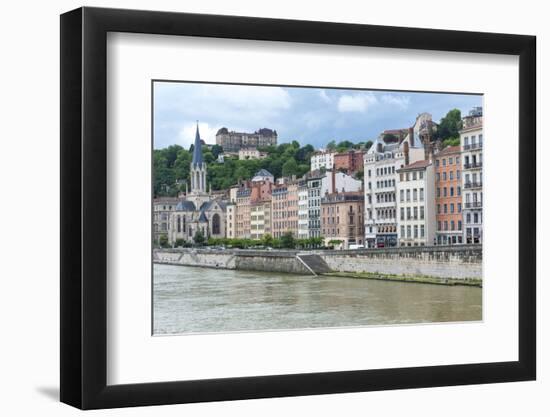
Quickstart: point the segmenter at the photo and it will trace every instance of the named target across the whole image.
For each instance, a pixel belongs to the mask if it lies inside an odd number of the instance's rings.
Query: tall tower
[[[205,194],[207,189],[206,182],[206,178],[207,168],[206,164],[203,160],[201,141],[199,130],[198,123],[197,121],[196,134],[194,144],[193,156],[190,168],[191,190],[191,194]]]

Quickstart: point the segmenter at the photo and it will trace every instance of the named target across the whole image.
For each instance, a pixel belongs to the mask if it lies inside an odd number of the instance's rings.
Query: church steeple
[[[192,161],[190,166],[191,188],[191,194],[204,194],[206,191],[206,173],[207,171],[206,164],[203,159],[202,150],[202,142],[200,136],[198,122],[197,120],[196,134],[195,137]]]
[[[194,144],[193,156],[192,160],[192,164],[196,166],[196,165],[200,165],[203,163],[202,150],[202,142],[200,137],[198,121],[197,120],[196,132]]]

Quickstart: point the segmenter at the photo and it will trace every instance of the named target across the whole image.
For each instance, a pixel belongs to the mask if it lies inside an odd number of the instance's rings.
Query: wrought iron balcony
[[[482,162],[477,162],[473,163],[465,163],[464,165],[464,169],[472,169],[481,168],[482,166]]]
[[[466,145],[463,146],[463,150],[474,150],[483,148],[483,142],[479,142],[475,143]]]
[[[468,203],[464,203],[464,208],[468,209],[475,208],[482,208],[482,202],[466,202]]]
[[[470,189],[481,188],[482,186],[482,182],[467,182],[464,184],[464,188],[466,189]]]

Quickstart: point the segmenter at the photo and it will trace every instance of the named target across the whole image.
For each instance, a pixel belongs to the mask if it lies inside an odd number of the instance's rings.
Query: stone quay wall
[[[175,249],[155,249],[153,253],[153,261],[157,263],[216,268],[315,275],[316,267],[307,259],[315,255],[326,263],[331,272],[375,274],[382,276],[429,277],[459,280],[482,280],[482,245],[457,245],[455,246],[434,246],[375,249],[311,251],[254,250],[185,248]]]
[[[398,248],[349,250],[341,251],[324,251],[318,253],[333,271],[341,272],[368,273],[386,275],[419,276],[458,279],[482,279],[482,245],[457,245],[455,246],[406,247]]]

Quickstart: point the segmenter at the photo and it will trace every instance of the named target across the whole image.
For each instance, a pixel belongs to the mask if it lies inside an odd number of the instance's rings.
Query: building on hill
[[[213,196],[211,191],[207,191],[207,165],[203,159],[199,129],[197,125],[192,161],[190,165],[190,179],[191,191],[179,200],[174,210],[170,214],[170,219],[168,227],[168,239],[171,244],[175,244],[179,239],[193,244],[196,235],[200,232],[205,239],[226,237],[226,207],[227,201],[222,198]]]
[[[337,152],[330,150],[321,150],[314,152],[310,159],[310,171],[314,171],[323,169],[328,170],[332,170],[334,166],[334,156]]]
[[[263,159],[267,157],[267,153],[263,152],[260,152],[257,148],[253,147],[247,147],[245,148],[241,148],[238,153],[238,156],[239,160],[258,159]]]
[[[345,172],[349,175],[352,175],[360,171],[363,171],[364,163],[363,156],[364,158],[365,151],[352,149],[347,151],[334,154],[333,159],[333,168],[337,171]]]
[[[266,128],[259,129],[259,130],[252,133],[229,131],[226,127],[222,127],[216,134],[216,144],[222,146],[224,152],[239,152],[240,149],[245,148],[255,148],[274,145],[277,145],[277,131]]]

